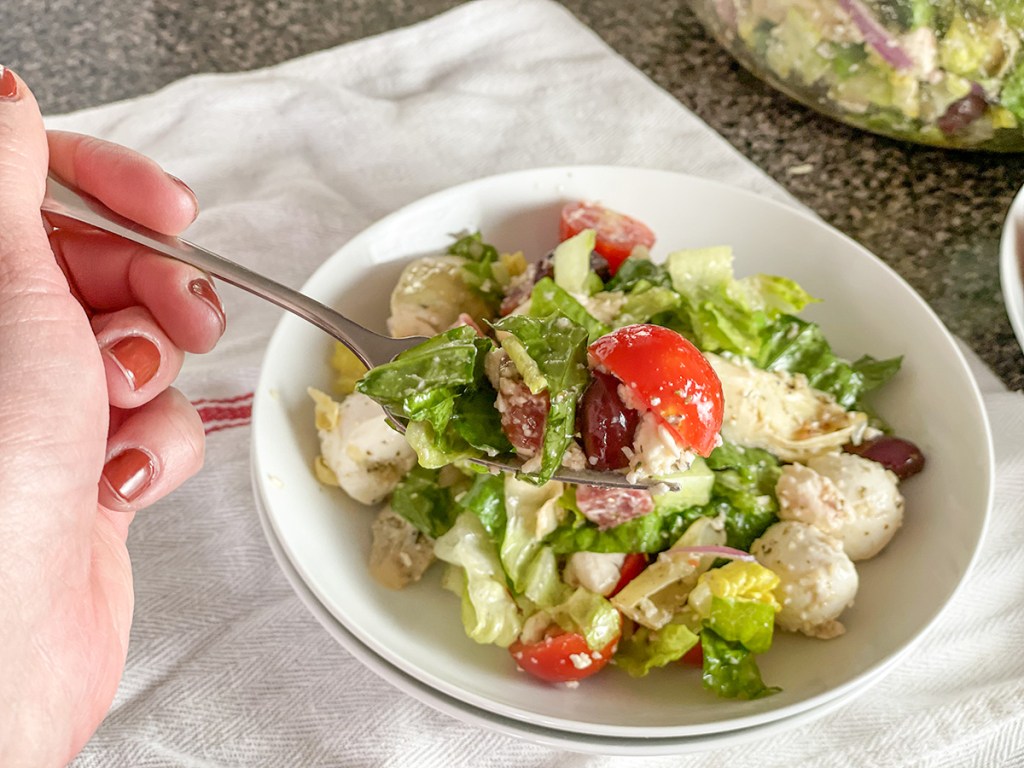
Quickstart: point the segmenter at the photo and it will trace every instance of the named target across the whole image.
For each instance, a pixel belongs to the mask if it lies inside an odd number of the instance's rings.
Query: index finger
[[[166,173],[154,160],[118,144],[72,132],[47,131],[50,168],[57,176],[93,196],[118,213],[156,231],[171,235],[178,234],[190,225],[198,213],[198,204],[194,193],[180,180]]]

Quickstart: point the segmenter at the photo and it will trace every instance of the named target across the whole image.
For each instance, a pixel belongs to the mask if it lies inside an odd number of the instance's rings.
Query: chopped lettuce
[[[452,526],[459,511],[452,501],[451,494],[447,489],[440,486],[438,480],[439,470],[415,466],[395,488],[391,497],[391,506],[394,511],[413,525],[421,532],[435,539],[448,531]]]
[[[596,232],[592,229],[585,229],[563,241],[555,248],[552,259],[555,283],[565,291],[575,294],[589,294],[592,283],[588,278],[591,272],[590,258],[596,242]]]
[[[507,647],[518,637],[522,628],[522,614],[506,583],[505,576],[495,545],[478,517],[470,512],[463,512],[456,519],[452,527],[435,541],[435,554],[438,559],[457,567],[456,571],[445,578],[446,586],[459,594],[462,602],[462,620],[467,635],[476,642]]]
[[[795,283],[785,278],[761,275],[755,275],[736,280],[733,275],[731,249],[725,246],[677,251],[668,256],[667,265],[673,287],[684,299],[684,311],[697,346],[706,351],[728,351],[755,358],[760,349],[762,332],[779,314],[798,312],[814,299]]]
[[[543,543],[543,536],[557,524],[560,511],[557,503],[562,494],[563,486],[558,482],[550,482],[540,486],[519,480],[510,475],[505,478],[504,489],[506,525],[500,540],[499,555],[504,570],[515,593],[527,597],[534,605],[545,608],[553,605],[562,599],[565,586],[561,580],[554,552]]]
[[[472,328],[464,325],[442,333],[401,354],[389,363],[373,368],[356,385],[356,390],[374,399],[399,416],[409,420],[406,435],[422,466],[436,468],[460,459],[471,458],[483,454],[494,455],[512,450],[500,426],[500,417],[493,405],[497,395],[483,374],[484,357],[494,346],[491,340],[478,336]]]
[[[582,304],[564,289],[557,285],[551,278],[545,277],[538,281],[532,291],[529,314],[534,317],[546,317],[559,313],[586,329],[590,343],[609,332],[610,328],[592,316]]]
[[[898,371],[902,361],[901,357],[879,360],[866,355],[851,364],[834,354],[819,326],[786,314],[763,332],[761,347],[753,362],[759,367],[768,370],[778,370],[804,374],[812,387],[832,395],[845,409],[865,410],[864,395],[890,380]]]
[[[653,286],[668,288],[673,287],[671,277],[666,267],[656,263],[647,258],[635,256],[630,256],[620,266],[616,273],[605,286],[605,290],[628,292],[638,288]]]
[[[492,313],[499,307],[503,296],[503,286],[495,274],[495,266],[501,257],[494,246],[484,242],[480,231],[458,237],[448,248],[448,254],[466,259],[462,269],[463,280],[467,286],[480,295],[491,309]]]
[[[767,688],[762,681],[754,656],[769,649],[772,642],[775,614],[780,608],[772,592],[779,582],[778,576],[756,562],[732,561],[724,566],[703,573],[689,595],[688,604],[704,625],[701,633],[704,656],[703,680],[706,687],[725,697],[755,698],[773,693],[779,689]]]
[[[727,641],[710,629],[705,628],[700,633],[703,657],[702,680],[704,687],[726,698],[754,699],[779,692],[779,688],[765,686],[753,654],[740,643]]]
[[[541,465],[538,471],[524,476],[539,484],[548,481],[561,464],[562,458],[575,433],[575,415],[577,402],[589,380],[586,358],[586,347],[589,335],[584,327],[561,315],[553,315],[543,318],[518,315],[510,315],[493,324],[500,340],[507,334],[525,351],[545,380],[550,402],[541,451]]]
[[[553,620],[567,631],[577,632],[583,636],[592,650],[598,651],[603,649],[620,635],[622,627],[621,615],[606,598],[580,587],[575,590],[562,602],[547,611]]]
[[[477,474],[468,490],[456,497],[455,502],[460,509],[471,512],[477,516],[486,530],[495,541],[499,541],[506,525],[504,485],[504,477],[500,475]]]
[[[700,514],[724,520],[728,546],[748,551],[753,541],[777,520],[778,504],[774,489],[781,472],[779,460],[767,451],[723,442],[706,460],[708,466],[715,472],[710,502],[700,509]]]
[[[667,625],[656,631],[643,627],[638,627],[630,637],[620,642],[615,658],[615,664],[633,677],[642,677],[647,675],[651,669],[662,667],[681,658],[700,641],[699,635],[694,633],[687,625],[674,623]]]

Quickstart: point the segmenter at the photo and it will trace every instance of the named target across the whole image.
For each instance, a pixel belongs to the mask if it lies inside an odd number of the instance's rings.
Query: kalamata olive
[[[603,282],[607,282],[611,276],[609,264],[606,258],[594,251],[590,253],[590,269],[594,271],[600,277]],[[545,277],[554,278],[553,250],[537,263],[537,269],[534,283]]]
[[[609,374],[593,370],[593,379],[581,398],[577,416],[585,454],[591,467],[601,471],[619,469],[628,465],[629,459],[623,449],[632,447],[639,416],[638,412],[625,406],[618,394],[618,379]]]
[[[925,463],[925,457],[918,447],[909,440],[892,436],[884,435],[855,445],[844,445],[844,450],[850,453],[856,454],[879,463],[894,473],[901,481],[921,471]]]
[[[529,264],[524,279],[517,280],[503,299],[499,311],[502,316],[506,316],[512,312],[529,298],[535,284],[545,277],[554,279],[553,252],[549,252],[540,261]],[[608,261],[598,253],[592,252],[590,258],[590,268],[598,274],[603,283],[610,279],[611,275]]]
[[[938,118],[937,124],[941,131],[947,135],[957,134],[965,129],[972,123],[983,115],[988,108],[988,104],[983,91],[976,83],[967,95],[953,102],[943,115]]]

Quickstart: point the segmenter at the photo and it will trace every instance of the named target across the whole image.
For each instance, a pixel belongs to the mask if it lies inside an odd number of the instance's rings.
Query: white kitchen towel
[[[481,729],[435,711],[383,682],[332,640],[303,607],[276,566],[257,519],[249,478],[249,412],[261,356],[280,312],[253,297],[224,287],[230,328],[215,353],[188,359],[179,385],[200,407],[209,432],[206,468],[177,494],[137,517],[129,541],[136,581],[136,616],[125,675],[110,715],[73,766],[97,766],[588,766],[988,766],[1024,764],[1024,515],[1024,397],[986,378],[986,402],[995,430],[999,482],[994,516],[982,559],[950,610],[910,658],[855,702],[806,727],[734,748],[678,757],[637,760],[562,752]],[[48,119],[49,126],[99,135],[146,152],[194,187],[204,210],[188,236],[291,285],[301,285],[318,265],[367,224],[427,193],[480,176],[527,167],[592,163],[657,167],[709,177],[793,203],[781,188],[556,4],[545,0],[479,0],[419,25],[248,74],[189,77],[149,96]]]

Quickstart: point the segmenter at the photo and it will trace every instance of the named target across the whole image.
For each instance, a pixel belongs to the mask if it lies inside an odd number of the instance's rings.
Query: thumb
[[[54,287],[59,286],[61,275],[52,258],[39,258],[51,253],[40,213],[48,162],[47,141],[42,119],[35,99],[23,81],[10,69],[0,66],[0,297],[7,300],[13,292],[39,287],[38,280],[54,281]]]
[[[14,479],[23,487],[35,483],[38,488],[49,489],[44,463],[39,461],[39,446],[51,446],[51,464],[63,460],[83,473],[76,481],[84,487],[88,472],[97,472],[102,456],[93,456],[91,463],[71,454],[85,443],[102,445],[106,411],[96,405],[105,388],[100,359],[86,315],[72,295],[67,281],[51,250],[40,210],[48,166],[47,136],[37,104],[26,84],[9,69],[0,67],[0,392],[7,393],[0,403],[0,450],[6,461],[0,468],[0,489],[6,488],[5,482]],[[78,406],[74,412],[68,394],[74,395]],[[68,386],[73,376],[75,387]]]

